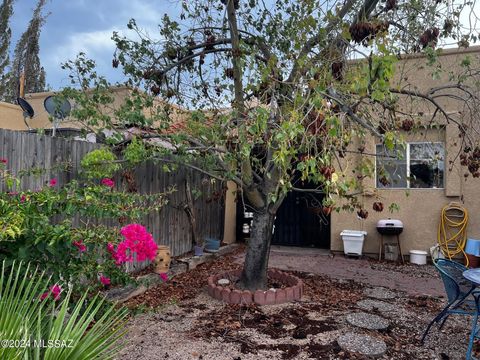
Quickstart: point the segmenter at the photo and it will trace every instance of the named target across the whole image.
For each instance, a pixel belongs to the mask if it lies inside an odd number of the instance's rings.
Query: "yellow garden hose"
[[[466,266],[468,266],[468,259],[464,251],[465,243],[466,245],[467,236],[466,232],[468,221],[468,211],[458,203],[453,203],[453,202],[443,207],[441,215],[441,220],[438,229],[438,241],[440,249],[444,256],[451,259],[462,252],[466,262]]]

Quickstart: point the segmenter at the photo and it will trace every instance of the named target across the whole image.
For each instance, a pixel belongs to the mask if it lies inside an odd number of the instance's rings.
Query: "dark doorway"
[[[273,245],[312,247],[330,249],[330,216],[325,216],[322,211],[322,206],[323,194],[296,191],[292,191],[287,196],[278,211],[275,222],[275,227],[272,242]]]
[[[297,191],[291,191],[287,196],[277,212],[272,243],[274,245],[308,247],[312,247],[330,249],[330,216],[325,216],[322,211],[322,206],[323,194]],[[254,214],[254,209],[247,204],[244,204],[240,195],[237,199],[237,241],[248,239],[252,220],[250,216]],[[299,188],[299,183],[295,185]]]

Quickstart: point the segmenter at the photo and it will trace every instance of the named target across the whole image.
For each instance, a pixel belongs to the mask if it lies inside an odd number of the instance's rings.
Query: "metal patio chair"
[[[439,329],[441,329],[449,315],[469,315],[478,316],[478,314],[474,296],[471,295],[476,286],[471,282],[463,277],[463,272],[469,269],[462,264],[446,259],[436,259],[434,262],[435,267],[439,272],[443,281],[447,297],[448,303],[440,313],[429,323],[421,339],[422,345],[431,328],[434,323],[440,323]]]

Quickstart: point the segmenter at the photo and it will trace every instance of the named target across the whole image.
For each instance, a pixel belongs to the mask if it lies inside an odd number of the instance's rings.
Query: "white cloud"
[[[164,0],[97,0],[97,2],[78,0],[76,2],[66,3],[62,10],[58,12],[52,12],[52,16],[46,25],[50,35],[55,37],[55,43],[49,43],[46,47],[41,46],[41,59],[48,76],[47,81],[55,88],[68,85],[67,73],[60,69],[60,65],[68,60],[74,59],[79,52],[85,52],[87,57],[96,61],[98,74],[105,75],[112,81],[123,80],[119,70],[112,69],[111,64],[112,56],[115,50],[115,45],[111,38],[114,31],[134,39],[136,34],[126,28],[129,19],[134,18],[141,29],[154,39],[159,36],[158,26],[165,12],[175,18],[178,14],[179,10],[177,3]],[[93,16],[85,18],[88,14]],[[66,32],[61,32],[63,27]],[[66,22],[70,26],[64,26]]]
[[[114,31],[118,31],[118,29],[112,28],[110,29],[97,31],[73,33],[66,38],[63,44],[59,44],[53,53],[50,55],[52,60],[56,62],[66,60],[64,59],[72,58],[80,52],[85,52],[88,56],[92,56],[102,54],[109,50],[113,53],[115,45],[111,38]]]

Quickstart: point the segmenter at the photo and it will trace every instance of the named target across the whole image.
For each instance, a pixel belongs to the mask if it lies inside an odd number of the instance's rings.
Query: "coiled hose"
[[[458,203],[450,203],[442,208],[441,216],[441,220],[439,224],[437,238],[438,236],[438,242],[440,249],[444,256],[451,260],[452,258],[461,253],[465,259],[466,266],[468,266],[468,259],[464,251],[467,238],[466,232],[468,221],[468,211]]]

